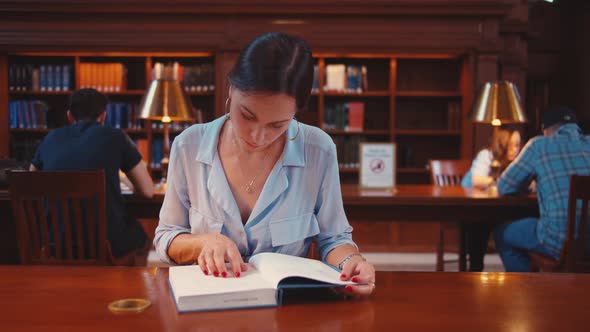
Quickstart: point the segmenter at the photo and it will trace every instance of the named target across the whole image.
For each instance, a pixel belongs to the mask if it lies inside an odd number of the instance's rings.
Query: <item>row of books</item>
[[[326,65],[325,72],[326,77],[325,80],[324,91],[330,91],[352,93],[361,93],[368,90],[367,67],[363,65],[358,65],[331,64]]]
[[[192,125],[193,123],[185,121],[175,121],[170,123],[169,124],[169,128],[171,131],[178,132],[186,129]],[[152,121],[151,126],[152,129],[164,129],[164,123],[157,121]]]
[[[160,79],[173,80],[182,80],[185,91],[190,92],[210,92],[215,90],[215,72],[213,64],[183,65],[177,62],[163,64],[158,62],[155,63],[151,74],[152,80]]]
[[[10,102],[9,103],[9,128],[14,129],[19,128],[26,129],[48,128],[47,114],[50,107],[45,102],[38,100],[15,100]]]
[[[362,136],[337,136],[332,138],[336,144],[338,163],[340,168],[359,168],[359,147],[360,143],[366,141],[366,137]]]
[[[81,63],[79,76],[80,78],[80,88],[93,88],[102,92],[118,92],[126,90],[127,86],[127,82],[126,78],[127,74],[127,68],[121,63]]]
[[[107,104],[106,112],[107,114],[105,122],[105,125],[115,128],[119,128],[121,129],[125,128],[130,129],[139,129],[143,128],[143,124],[139,116],[139,112],[138,105],[130,103],[120,102],[112,102]]]
[[[10,143],[11,147],[11,158],[12,158],[20,162],[25,162],[28,164],[33,158],[36,151],[42,140],[41,138],[23,138],[21,139],[12,139]]]
[[[357,131],[362,131],[364,128],[364,124],[365,102],[346,102],[344,103],[339,103],[327,105],[324,111],[324,121],[323,125],[326,130],[342,130],[354,132]]]
[[[461,128],[461,120],[462,116],[461,111],[461,104],[458,102],[449,102],[447,105],[447,117],[448,123],[447,128],[450,130],[460,130]]]
[[[51,64],[43,65],[17,64],[12,64],[9,67],[8,79],[9,77],[9,91],[67,91],[72,90],[73,86],[72,81],[72,65],[55,65]]]

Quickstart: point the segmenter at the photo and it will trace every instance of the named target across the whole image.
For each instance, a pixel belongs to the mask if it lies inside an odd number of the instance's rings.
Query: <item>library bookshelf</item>
[[[314,53],[316,78],[308,109],[296,115],[298,120],[321,128],[333,137],[337,147],[342,182],[353,183],[358,181],[358,145],[362,142],[395,142],[397,146],[397,183],[428,183],[428,175],[426,166],[428,159],[451,159],[468,158],[466,140],[471,126],[464,119],[471,102],[472,90],[470,60],[467,54],[424,54]],[[97,87],[105,93],[113,105],[110,125],[120,127],[136,142],[154,178],[160,177],[161,168],[158,162],[161,151],[163,132],[158,122],[137,119],[137,108],[151,79],[153,64],[178,62],[182,66],[185,89],[193,104],[195,121],[209,121],[224,113],[223,105],[215,101],[223,100],[222,93],[227,87],[219,80],[221,68],[214,52],[139,53],[109,52],[27,52],[8,54],[1,64],[7,77],[0,93],[6,119],[9,124],[7,148],[8,156],[25,162],[31,158],[38,144],[50,129],[66,125],[66,114],[69,95],[73,90],[88,86]],[[192,123],[172,124],[171,130],[172,138]],[[29,110],[40,105],[47,110]],[[48,83],[48,70],[54,78]],[[45,78],[39,77],[42,68]],[[58,70],[62,76],[56,79]]]

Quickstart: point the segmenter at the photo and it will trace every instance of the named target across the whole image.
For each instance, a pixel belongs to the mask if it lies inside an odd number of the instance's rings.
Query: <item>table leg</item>
[[[459,222],[458,224],[459,234],[459,270],[460,272],[464,272],[468,269],[466,269],[467,264],[466,259],[466,240],[465,231],[463,223]]]

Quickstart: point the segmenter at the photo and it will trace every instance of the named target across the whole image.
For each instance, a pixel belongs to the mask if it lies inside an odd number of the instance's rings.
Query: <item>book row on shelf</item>
[[[161,161],[163,157],[163,150],[164,146],[162,137],[154,137],[151,141],[145,138],[138,138],[133,140],[139,152],[142,156],[142,160],[146,162],[151,169],[162,167]],[[151,155],[151,160],[148,160],[148,155],[152,154]]]
[[[9,66],[8,80],[9,78],[9,91],[68,91],[73,89],[72,78],[72,65],[50,64],[13,64]]]
[[[81,63],[79,76],[80,80],[80,88],[93,88],[102,92],[119,92],[127,89],[127,68],[121,63]]]
[[[324,112],[324,120],[323,127],[327,130],[341,130],[355,132],[362,131],[364,127],[365,102],[346,102],[344,103],[338,103],[326,105]]]
[[[12,129],[36,129],[40,128],[43,129],[48,128],[48,121],[47,116],[49,108],[48,104],[40,100],[15,100],[10,102],[9,103],[9,127]]]
[[[211,92],[215,90],[215,73],[214,66],[210,64],[183,65],[177,62],[162,64],[164,63],[157,62],[152,69],[151,76],[151,80],[162,79],[182,79],[182,83],[186,92]]]
[[[367,141],[365,136],[339,136],[341,135],[333,137],[333,138],[337,151],[338,164],[340,168],[359,168],[359,147],[360,143]]]
[[[127,129],[139,129],[143,128],[143,123],[141,119],[139,119],[139,114],[138,105],[136,104],[121,102],[111,102],[107,104],[106,111],[106,115],[105,124],[114,128]]]
[[[325,78],[324,91],[333,91],[351,93],[361,93],[368,90],[367,67],[363,65],[343,64],[327,64],[325,70]]]

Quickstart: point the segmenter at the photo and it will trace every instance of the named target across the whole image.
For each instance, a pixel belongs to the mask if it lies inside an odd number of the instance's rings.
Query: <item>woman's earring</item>
[[[229,103],[231,99],[229,96],[226,100],[225,104],[225,108],[226,112],[225,114],[229,120],[230,117],[230,112],[228,106]]]
[[[294,119],[293,120],[297,121],[297,131],[295,136],[291,138],[287,138],[291,141],[292,141],[296,140],[299,134],[300,130],[300,122]]]

